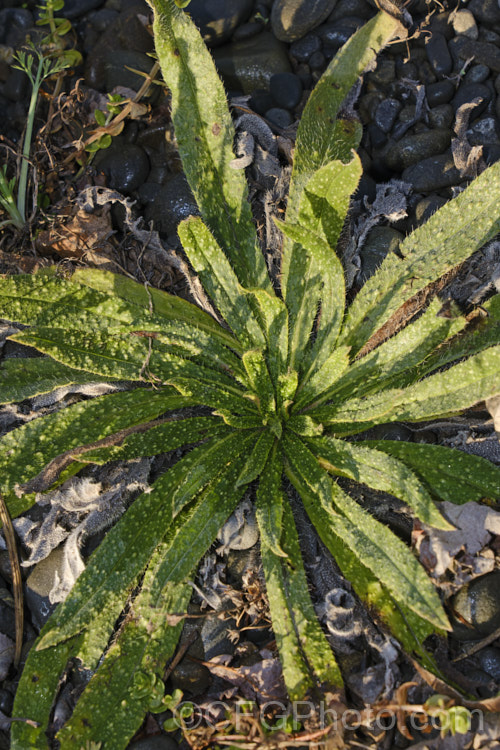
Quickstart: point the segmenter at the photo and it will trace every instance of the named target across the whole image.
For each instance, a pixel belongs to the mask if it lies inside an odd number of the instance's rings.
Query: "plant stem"
[[[40,55],[38,62],[37,72],[34,80],[32,80],[32,90],[28,112],[26,129],[23,146],[22,160],[19,180],[17,204],[17,208],[24,224],[26,221],[26,199],[29,159],[34,120],[39,91],[43,77],[43,71],[44,61]]]

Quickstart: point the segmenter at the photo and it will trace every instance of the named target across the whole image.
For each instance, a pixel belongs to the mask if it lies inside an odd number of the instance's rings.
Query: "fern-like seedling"
[[[186,611],[197,566],[248,487],[252,485],[269,606],[290,699],[342,684],[342,675],[313,608],[285,478],[294,486],[313,525],[358,595],[408,649],[433,668],[423,644],[428,634],[445,632],[450,626],[435,588],[409,547],[341,488],[340,476],[399,497],[423,522],[442,529],[450,528],[435,501],[499,500],[500,471],[486,460],[440,446],[351,438],[373,426],[397,421],[420,422],[457,413],[500,391],[500,296],[489,299],[473,332],[463,316],[443,312],[438,298],[389,338],[377,335],[404,305],[487,242],[499,230],[500,164],[492,166],[402,243],[399,254],[390,254],[346,309],[343,268],[335,251],[352,194],[360,179],[359,125],[342,117],[339,108],[358,77],[396,31],[397,21],[382,12],[360,29],[334,58],[309,99],[298,129],[286,220],[279,224],[284,236],[280,291],[273,288],[257,238],[242,171],[232,168],[234,132],[223,89],[210,56],[190,18],[171,0],[152,0],[157,54],[172,97],[172,116],[184,168],[201,213],[180,223],[179,234],[187,256],[223,323],[187,301],[110,273],[80,269],[68,280],[51,273],[3,278],[0,287],[2,317],[25,327],[10,338],[38,350],[46,357],[5,360],[0,373],[4,403],[25,399],[71,383],[126,381],[129,388],[74,404],[25,424],[0,439],[1,488],[13,517],[30,508],[37,493],[88,465],[155,455],[191,446],[130,508],[106,536],[68,596],[47,622],[29,655],[17,693],[14,715],[31,721],[12,724],[12,749],[46,748],[51,707],[69,659],[94,672],[70,719],[56,735],[62,750],[96,742],[111,750],[124,748],[148,709],[158,705],[158,684],[179,637],[179,615]],[[192,406],[206,407],[194,417]]]

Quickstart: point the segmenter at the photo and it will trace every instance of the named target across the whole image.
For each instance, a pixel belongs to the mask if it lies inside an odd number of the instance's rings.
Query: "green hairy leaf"
[[[54,701],[67,671],[75,664],[93,673],[70,716],[54,737],[62,750],[97,746],[112,750],[125,749],[149,710],[159,712],[164,696],[164,675],[175,653],[198,565],[243,497],[254,504],[270,617],[289,697],[298,701],[343,688],[342,673],[331,647],[336,642],[316,618],[327,604],[317,600],[301,551],[304,513],[360,600],[427,669],[439,674],[427,640],[431,634],[444,636],[450,627],[437,590],[411,548],[364,507],[364,496],[383,491],[401,500],[410,516],[439,529],[450,529],[439,502],[500,501],[500,469],[484,459],[442,446],[368,439],[367,428],[397,421],[420,422],[454,415],[500,392],[500,294],[473,310],[457,311],[455,305],[433,295],[431,285],[468,258],[500,230],[500,162],[492,166],[401,243],[399,255],[391,253],[352,300],[347,291],[338,245],[362,170],[356,152],[362,128],[344,103],[351,89],[385,44],[403,29],[383,11],[356,32],[333,59],[306,103],[298,130],[285,221],[276,221],[284,237],[280,274],[267,275],[266,250],[258,242],[244,171],[232,168],[234,131],[223,88],[209,53],[180,0],[148,0],[154,12],[154,35],[159,62],[172,99],[172,118],[183,167],[201,213],[183,220],[178,230],[188,261],[213,305],[213,316],[190,302],[118,274],[83,268],[64,279],[58,269],[0,278],[0,317],[19,326],[10,338],[46,356],[4,359],[0,367],[0,404],[24,401],[27,408],[50,402],[50,410],[0,437],[0,488],[12,518],[26,511],[48,490],[109,463],[157,456],[151,486],[139,494],[93,552],[68,596],[51,615],[27,657],[14,704],[11,734],[12,750],[48,750]]]

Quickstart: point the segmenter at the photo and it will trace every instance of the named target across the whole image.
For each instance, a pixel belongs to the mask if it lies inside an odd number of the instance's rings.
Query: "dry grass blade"
[[[24,619],[22,581],[16,542],[14,530],[10,516],[2,495],[0,493],[0,519],[2,523],[12,572],[13,588],[15,611],[15,650],[14,663],[16,667],[20,661],[23,637]]]

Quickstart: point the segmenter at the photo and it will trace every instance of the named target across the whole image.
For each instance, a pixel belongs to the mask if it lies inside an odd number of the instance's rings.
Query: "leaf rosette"
[[[490,298],[474,331],[462,315],[446,313],[436,297],[387,339],[379,334],[409,300],[463,261],[499,231],[500,163],[492,166],[402,243],[399,255],[389,255],[347,308],[343,267],[335,251],[360,174],[359,126],[342,118],[340,106],[361,73],[397,31],[397,21],[382,12],[360,29],[334,58],[309,99],[298,130],[286,219],[279,223],[284,239],[279,290],[273,286],[256,234],[243,171],[232,168],[234,131],[223,88],[210,56],[190,18],[171,0],[151,0],[157,53],[172,99],[172,118],[185,171],[201,214],[182,221],[178,231],[187,257],[217,312],[218,320],[191,303],[112,273],[84,269],[65,280],[53,272],[4,278],[0,283],[1,317],[26,326],[10,339],[38,350],[44,358],[5,360],[0,371],[3,404],[18,401],[76,383],[126,383],[128,388],[77,403],[27,423],[0,438],[1,488],[13,517],[29,509],[38,493],[89,465],[162,454],[185,446],[182,457],[135,501],[99,546],[68,596],[47,622],[27,660],[13,712],[38,724],[13,723],[13,750],[48,747],[46,730],[60,677],[70,659],[95,672],[69,720],[57,735],[62,750],[97,741],[114,750],[125,747],[154,698],[161,705],[158,681],[176,646],[183,618],[191,595],[190,578],[248,488],[252,486],[269,605],[286,686],[291,699],[342,684],[342,676],[328,640],[315,615],[289,493],[293,485],[313,526],[354,590],[409,651],[434,668],[423,642],[430,633],[443,633],[450,627],[437,591],[410,548],[347,493],[342,478],[397,496],[425,523],[443,529],[451,528],[435,501],[499,500],[500,471],[486,460],[440,446],[366,439],[365,431],[381,423],[426,421],[456,413],[500,392],[499,297]]]

